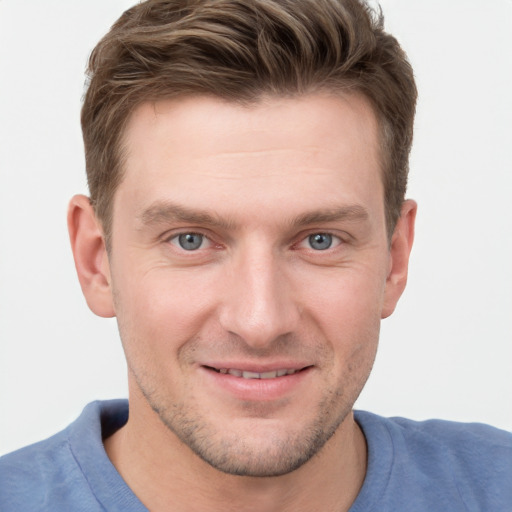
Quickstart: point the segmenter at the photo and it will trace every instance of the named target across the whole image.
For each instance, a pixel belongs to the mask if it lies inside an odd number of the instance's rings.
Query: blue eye
[[[198,249],[202,246],[205,241],[204,235],[196,233],[186,233],[175,236],[171,241],[174,245],[179,245],[179,247],[187,251],[194,251]]]
[[[312,249],[320,251],[329,249],[333,243],[333,236],[327,233],[316,233],[309,236],[308,239],[309,244]]]

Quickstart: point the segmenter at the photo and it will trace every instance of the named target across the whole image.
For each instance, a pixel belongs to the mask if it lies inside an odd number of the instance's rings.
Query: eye
[[[303,243],[307,244],[308,248],[310,248],[316,251],[323,251],[331,248],[331,247],[339,245],[341,241],[338,237],[328,233],[314,233],[309,236],[305,239]]]
[[[170,238],[169,241],[170,243],[186,251],[195,251],[202,248],[208,247],[210,242],[209,242],[208,238],[201,234],[197,233],[183,233]]]

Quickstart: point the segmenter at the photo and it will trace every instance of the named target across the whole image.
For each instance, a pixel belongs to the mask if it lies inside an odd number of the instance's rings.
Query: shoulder
[[[356,418],[367,438],[369,458],[381,472],[384,468],[389,477],[386,493],[399,494],[404,485],[408,486],[414,501],[449,503],[453,510],[484,510],[505,511],[512,505],[512,434],[487,425],[474,423],[461,423],[439,420],[415,421],[402,418],[383,418],[366,412],[356,412]],[[387,459],[383,454],[387,454],[388,466],[383,468],[379,458]],[[454,502],[460,503],[460,508],[455,507]]]
[[[405,442],[409,449],[443,450],[445,456],[451,453],[457,454],[458,458],[467,459],[472,462],[475,457],[483,457],[490,460],[489,453],[505,457],[512,452],[512,433],[481,423],[464,423],[433,419],[424,421],[416,421],[400,417],[388,418],[381,417],[367,412],[357,411],[356,418],[365,433],[383,435],[383,429],[399,447],[403,447]]]
[[[90,490],[90,478],[84,471],[84,452],[99,460],[103,451],[101,416],[110,403],[93,402],[86,407],[78,419],[64,430],[50,438],[8,454],[0,458],[0,511],[5,512],[18,512],[24,510],[50,511],[55,512],[67,510],[99,510],[96,497]]]
[[[386,426],[393,438],[402,440],[406,447],[414,453],[424,456],[429,462],[428,454],[434,458],[430,461],[435,461],[437,455],[443,463],[453,470],[458,469],[467,473],[476,473],[481,477],[483,472],[490,470],[496,475],[497,471],[507,471],[510,477],[512,470],[512,434],[485,424],[475,423],[462,423],[440,420],[414,421],[402,418],[391,418],[386,421]]]
[[[43,510],[46,505],[48,492],[64,482],[79,478],[68,441],[68,431],[65,430],[48,439],[13,452],[0,458],[0,480],[2,484],[0,491],[0,507],[1,511],[30,510]]]

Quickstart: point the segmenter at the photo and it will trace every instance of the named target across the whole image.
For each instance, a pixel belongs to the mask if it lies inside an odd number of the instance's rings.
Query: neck
[[[165,426],[150,408],[144,415],[135,414],[131,405],[129,422],[105,441],[105,448],[110,459],[127,484],[147,508],[153,512],[172,510],[177,512],[202,511],[213,512],[231,510],[246,512],[257,510],[286,512],[327,511],[347,511],[355,499],[363,483],[366,470],[366,441],[351,412],[319,453],[298,469],[288,474],[276,477],[248,477],[229,475],[219,471],[200,459]]]

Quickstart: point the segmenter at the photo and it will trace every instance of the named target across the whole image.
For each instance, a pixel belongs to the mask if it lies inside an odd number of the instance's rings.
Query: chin
[[[183,404],[176,404],[170,409],[161,409],[150,403],[166,427],[179,438],[179,440],[201,459],[215,469],[229,475],[253,477],[272,477],[284,475],[295,471],[319,453],[351,411],[351,407],[347,406],[340,411],[338,402],[338,414],[333,417],[334,403],[330,401],[320,406],[316,415],[308,420],[301,418],[286,422],[281,420],[252,416],[235,421],[231,421],[229,425],[215,423],[201,416],[196,408],[187,407]]]

